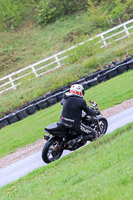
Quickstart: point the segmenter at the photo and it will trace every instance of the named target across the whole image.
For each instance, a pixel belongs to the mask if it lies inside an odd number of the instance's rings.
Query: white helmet
[[[73,85],[72,85],[70,89],[70,93],[77,95],[81,97],[84,97],[84,93],[85,94],[83,86],[79,84],[75,84]]]

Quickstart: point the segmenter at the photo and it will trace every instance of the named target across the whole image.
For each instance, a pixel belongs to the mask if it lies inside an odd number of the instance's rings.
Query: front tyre
[[[61,148],[61,142],[62,142],[60,138],[53,138],[48,141],[46,143],[43,148],[42,153],[42,158],[45,163],[49,163],[54,161],[58,159],[59,159],[63,152],[63,150]]]
[[[101,118],[100,120],[99,118],[99,124],[101,132],[100,133],[100,137],[102,137],[106,132],[108,127],[108,123],[106,119],[105,118]]]

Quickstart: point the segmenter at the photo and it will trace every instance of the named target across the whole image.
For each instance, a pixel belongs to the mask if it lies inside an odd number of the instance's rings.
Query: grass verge
[[[78,35],[87,34],[90,32],[88,17],[88,11],[83,11],[85,12],[80,12],[73,15],[62,18],[58,20],[54,23],[50,23],[42,28],[34,24],[29,21],[22,27],[16,31],[8,31],[0,32],[0,64],[1,62],[0,71],[0,78],[10,73],[27,66],[31,64],[54,54],[62,50],[69,48],[73,44],[71,43],[74,39],[74,36]]]
[[[67,200],[69,199],[74,200],[78,199],[82,200],[86,199],[95,200],[100,199],[105,200],[110,199],[133,200],[132,186],[133,188],[133,159],[132,155],[133,151],[132,147],[133,139],[133,123],[117,130],[111,134],[104,137],[97,141],[92,143],[85,147],[57,161],[46,166],[36,170],[24,177],[16,181],[1,188],[0,191],[1,200],[14,200],[18,199],[35,200],[49,199],[54,200]]]
[[[0,158],[14,151],[18,148],[25,146],[34,142],[38,140],[39,139],[43,138],[43,131],[44,127],[53,122],[58,121],[61,113],[62,107],[59,103],[51,107],[44,110],[40,111],[33,115],[26,118],[25,119],[10,125],[0,130]],[[133,71],[129,71],[106,82],[100,84],[94,87],[93,87],[86,91],[85,99],[87,100],[91,99],[99,103],[100,109],[101,110],[103,110],[110,107],[123,102],[124,101],[133,97],[133,92],[132,88],[133,82]]]
[[[125,52],[127,48],[129,50],[127,51],[133,55],[133,49],[132,47],[133,43],[133,39],[131,38],[125,40],[106,49],[102,49],[102,52],[98,52],[94,55],[88,58],[88,56],[83,57],[79,57],[79,59],[76,63],[69,66],[69,65],[64,66],[64,67],[39,78],[30,81],[26,79],[22,80],[24,81],[22,85],[14,91],[10,91],[6,93],[1,94],[0,97],[1,98],[0,105],[0,117],[4,114],[9,113],[14,111],[18,108],[31,101],[45,94],[50,91],[54,90],[63,86],[63,85],[67,85],[74,81],[75,81],[88,74],[95,71],[100,68],[102,68],[107,64],[108,64],[113,60],[125,59]]]

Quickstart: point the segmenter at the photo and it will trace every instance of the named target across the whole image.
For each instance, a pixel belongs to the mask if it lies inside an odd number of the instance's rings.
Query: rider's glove
[[[98,110],[96,110],[96,115],[100,115],[100,111]]]

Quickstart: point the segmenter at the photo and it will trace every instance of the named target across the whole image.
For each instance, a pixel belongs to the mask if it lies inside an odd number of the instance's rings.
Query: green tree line
[[[25,13],[31,15],[31,11],[32,11],[32,15],[36,20],[36,22],[42,26],[43,26],[48,23],[54,22],[57,19],[63,16],[70,15],[76,12],[78,12],[85,9],[88,11],[89,19],[91,23],[92,29],[96,27],[104,27],[108,28],[113,25],[120,23],[133,17],[133,0],[114,0],[116,1],[108,0],[54,0],[4,0],[0,0],[0,27],[2,27],[5,29],[13,29],[19,27],[21,24],[25,19]]]
[[[118,24],[119,23],[123,23],[123,22],[132,18],[133,18],[133,0],[114,0],[116,1],[108,0],[103,0],[95,1],[97,0],[91,1],[93,0],[88,0],[88,6],[89,16],[90,22],[92,26],[92,29],[98,28],[102,28],[104,27],[106,29]]]

